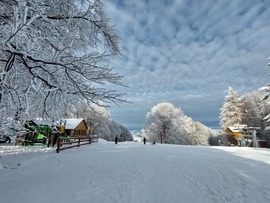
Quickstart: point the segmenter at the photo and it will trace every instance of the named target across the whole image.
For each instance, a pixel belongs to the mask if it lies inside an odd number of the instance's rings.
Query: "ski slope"
[[[146,144],[139,142],[127,142],[116,144],[99,139],[99,143],[63,151],[57,154],[53,148],[0,146],[0,202],[7,203],[39,203],[58,202],[73,203],[77,202],[84,203],[165,203],[192,202],[261,202],[270,202],[270,149],[261,149],[230,147],[213,147]]]

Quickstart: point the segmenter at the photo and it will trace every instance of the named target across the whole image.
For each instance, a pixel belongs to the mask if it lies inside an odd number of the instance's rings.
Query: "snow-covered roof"
[[[251,133],[255,131],[256,133],[256,130],[260,129],[260,127],[249,127],[246,125],[237,125],[229,127],[228,128],[229,130],[234,133],[238,133],[236,132],[247,134],[245,133],[253,134]]]
[[[65,119],[66,124],[65,127],[67,129],[74,129],[85,119],[83,118],[78,118],[74,119]]]
[[[243,132],[243,129],[247,128],[247,125],[234,125],[236,126],[231,126],[227,128],[232,132]]]
[[[232,132],[240,132],[239,128],[232,127],[228,127],[228,129]]]

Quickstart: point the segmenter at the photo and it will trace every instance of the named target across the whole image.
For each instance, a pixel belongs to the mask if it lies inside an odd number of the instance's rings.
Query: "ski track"
[[[77,202],[83,203],[88,202],[135,203],[148,203],[199,202],[218,202],[222,203],[229,202],[233,203],[258,202],[270,202],[269,194],[270,190],[268,182],[270,173],[264,163],[235,156],[220,150],[207,147],[177,146],[155,145],[136,143],[120,143],[116,145],[109,142],[102,142],[76,149],[67,150],[57,154],[51,150],[40,153],[36,152],[35,156],[29,156],[28,151],[24,151],[25,155],[13,153],[10,147],[7,155],[0,157],[0,195],[3,199],[7,199],[9,203],[16,202],[50,202],[57,198],[60,193],[62,202],[72,203]],[[32,185],[36,185],[39,188],[33,188],[28,192],[19,192]],[[40,171],[44,172],[45,179],[40,179],[44,182],[36,183],[40,176]],[[7,158],[11,156],[16,158],[14,164]],[[16,192],[16,196],[12,195],[11,190]],[[69,190],[65,191],[68,185]]]
[[[245,176],[240,176],[233,172],[237,169],[232,167],[228,168],[221,168],[218,161],[221,159],[227,157],[222,157],[222,153],[220,159],[215,160],[218,162],[200,162],[199,160],[195,161],[201,156],[194,157],[190,157],[181,167],[177,163],[177,159],[173,160],[167,160],[168,164],[171,164],[171,172],[173,172],[175,177],[186,183],[188,183],[190,188],[194,188],[199,194],[201,198],[205,197],[203,202],[269,202],[269,193],[270,189],[266,187],[253,185]],[[229,189],[232,184],[234,190],[236,188],[238,189],[235,191]],[[247,194],[247,191],[253,191],[253,195]],[[211,182],[208,181],[208,178],[213,180]],[[193,162],[199,163],[195,165]],[[195,191],[193,195],[197,195]],[[174,157],[172,154],[171,159]]]

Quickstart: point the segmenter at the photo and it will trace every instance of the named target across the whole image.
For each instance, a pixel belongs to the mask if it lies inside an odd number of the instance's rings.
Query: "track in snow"
[[[0,168],[1,175],[0,180],[0,196],[6,202],[49,202],[57,200],[61,202],[101,202],[124,203],[138,203],[149,202],[153,203],[188,202],[270,202],[270,176],[269,164],[258,161],[235,156],[225,151],[209,147],[166,145],[155,145],[127,142],[116,145],[110,142],[101,141],[101,142],[76,149],[64,151],[59,154],[53,153],[38,153],[18,158],[18,154],[3,156],[0,160],[1,164],[13,159],[17,163],[20,159],[20,166],[15,170],[9,170],[5,168]],[[14,192],[15,196],[10,191]]]

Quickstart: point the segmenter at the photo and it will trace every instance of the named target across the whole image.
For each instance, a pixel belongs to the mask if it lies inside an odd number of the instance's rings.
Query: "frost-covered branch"
[[[108,66],[108,57],[119,55],[118,38],[114,29],[111,25],[103,10],[103,3],[99,0],[38,0],[34,1],[22,0],[2,0],[0,4],[0,98],[1,117],[5,118],[10,116],[14,117],[19,108],[21,113],[29,114],[31,109],[35,109],[37,115],[44,114],[54,116],[65,109],[68,105],[81,99],[85,99],[91,103],[97,103],[100,101],[119,103],[126,101],[120,98],[124,95],[119,93],[111,89],[107,89],[102,86],[108,83],[119,85],[123,85],[121,81],[122,77],[112,71]]]

